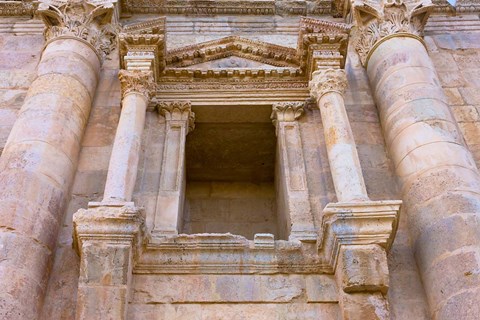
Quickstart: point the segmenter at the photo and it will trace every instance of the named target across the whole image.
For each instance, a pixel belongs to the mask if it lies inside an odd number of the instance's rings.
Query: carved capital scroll
[[[148,99],[150,99],[154,93],[155,87],[155,83],[153,78],[153,74],[151,71],[127,70],[120,70],[119,74],[119,78],[121,83],[122,95],[124,97],[128,94],[133,92],[142,94]]]
[[[195,113],[191,111],[191,105],[190,101],[163,101],[158,104],[157,108],[162,115],[164,116],[167,121],[172,121],[184,120],[182,121],[188,120],[188,132],[194,131],[195,125],[194,123],[195,119]]]
[[[414,37],[420,40],[424,30],[428,18],[434,7],[430,0],[384,0],[380,2],[373,2],[364,0],[354,2],[353,7],[353,13],[355,21],[358,27],[354,41],[354,46],[360,57],[362,64],[366,66],[369,56],[382,41],[396,35],[400,35]]]
[[[114,13],[114,4],[116,0],[93,1],[83,0],[75,0],[57,1],[43,1],[38,8],[38,13],[42,19],[46,26],[44,34],[47,42],[60,37],[69,38],[76,38],[85,42],[91,45],[99,56],[101,60],[113,50],[116,44],[116,30],[111,24]]]
[[[329,92],[337,92],[343,95],[347,87],[347,80],[345,70],[341,69],[326,69],[324,70],[318,70],[313,73],[312,78],[309,84],[311,95],[318,100],[320,97]]]

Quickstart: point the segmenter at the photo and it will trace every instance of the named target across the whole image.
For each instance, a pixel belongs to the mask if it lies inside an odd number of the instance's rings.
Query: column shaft
[[[153,78],[151,72],[138,71],[134,72],[122,70],[120,73],[120,79],[122,83],[122,89],[124,93],[122,103],[122,109],[110,160],[104,195],[104,202],[112,201],[131,201],[136,179],[140,153],[141,141],[145,123],[146,109],[148,104],[150,88],[153,84]]]
[[[0,317],[12,319],[36,319],[48,277],[49,264],[55,247],[57,232],[64,211],[68,193],[76,168],[81,139],[88,119],[92,101],[97,83],[100,61],[94,49],[85,42],[70,38],[60,38],[49,43],[45,49],[38,67],[38,76],[29,89],[17,120],[12,129],[0,161],[0,204],[2,208],[0,215],[0,245],[1,249],[0,280],[0,301]]]
[[[437,319],[473,319],[478,316],[467,312],[472,306],[480,304],[480,278],[476,270],[480,269],[480,259],[478,254],[480,247],[480,175],[471,154],[465,145],[462,136],[450,111],[433,65],[424,46],[418,38],[399,36],[384,40],[371,54],[366,68],[379,111],[385,137],[397,174],[401,178],[403,198],[407,206],[408,216],[417,263],[420,270],[433,317]],[[460,316],[455,310],[464,310]]]
[[[368,200],[368,197],[364,181],[356,146],[350,124],[345,108],[343,94],[347,83],[345,71],[340,69],[329,69],[321,71],[316,71],[313,75],[311,86],[312,95],[316,97],[321,114],[322,122],[330,167],[338,202],[346,202]]]

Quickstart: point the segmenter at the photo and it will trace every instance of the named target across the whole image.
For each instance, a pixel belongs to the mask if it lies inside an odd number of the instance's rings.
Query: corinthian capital
[[[309,84],[310,90],[311,95],[318,100],[320,97],[329,92],[337,92],[343,95],[347,87],[347,80],[345,70],[341,69],[325,69],[315,71],[312,75],[312,79]]]
[[[122,95],[124,97],[128,94],[133,92],[138,93],[144,95],[149,100],[154,92],[155,87],[155,83],[153,78],[153,74],[151,71],[131,70],[120,70],[119,74],[119,78],[121,83]]]
[[[357,0],[353,2],[353,11],[355,22],[358,27],[354,37],[354,42],[355,48],[359,55],[361,61],[364,66],[368,63],[368,57],[375,49],[382,39],[397,34],[409,35],[421,39],[425,25],[434,6],[430,0],[382,0],[377,2],[366,0]]]
[[[192,132],[195,127],[194,120],[195,122],[195,113],[191,111],[191,101],[163,101],[158,103],[157,108],[160,113],[164,116],[167,121],[186,121],[188,125],[188,132]]]
[[[280,102],[272,104],[272,112],[271,116],[272,122],[276,125],[277,122],[291,122],[295,121],[301,117],[304,112],[304,108],[305,102]]]
[[[65,37],[76,38],[88,43],[95,49],[101,60],[110,53],[116,43],[116,33],[115,29],[111,24],[114,11],[114,4],[117,0],[102,0],[98,1],[78,0],[42,0],[38,8],[38,13],[44,22],[46,26],[44,34],[47,41],[60,37]]]

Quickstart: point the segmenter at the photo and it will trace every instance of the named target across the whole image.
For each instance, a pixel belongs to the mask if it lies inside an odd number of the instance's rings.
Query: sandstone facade
[[[480,312],[480,32],[480,3],[475,0],[457,2],[404,0],[354,1],[223,0],[193,1],[42,0],[0,2],[0,287],[0,319],[478,319]]]

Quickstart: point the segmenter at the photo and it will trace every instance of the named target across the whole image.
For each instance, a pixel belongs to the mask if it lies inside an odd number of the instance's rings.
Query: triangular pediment
[[[261,69],[265,70],[278,69],[285,69],[285,67],[274,66],[272,65],[260,62],[245,58],[240,57],[234,54],[226,57],[204,62],[185,67],[180,68],[183,69],[210,70],[233,69],[237,70],[248,69]]]
[[[263,68],[267,69],[278,68],[298,68],[300,64],[298,60],[297,50],[290,48],[259,41],[257,41],[234,36],[224,38],[172,50],[167,52],[166,61],[167,68],[188,68],[199,69],[206,68],[210,69],[241,68]]]

